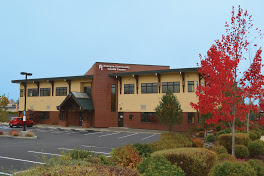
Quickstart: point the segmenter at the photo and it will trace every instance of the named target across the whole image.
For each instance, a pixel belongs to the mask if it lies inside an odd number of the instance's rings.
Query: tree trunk
[[[247,134],[249,134],[249,121],[250,111],[249,111],[247,119]]]
[[[233,119],[232,130],[232,156],[235,156],[235,118]]]

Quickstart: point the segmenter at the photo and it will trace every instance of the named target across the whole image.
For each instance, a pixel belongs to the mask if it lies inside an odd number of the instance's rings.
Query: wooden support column
[[[199,72],[199,87],[201,85],[201,81],[203,78],[203,77]]]
[[[33,83],[37,85],[38,92],[38,96],[40,96],[39,83],[40,82],[34,82],[33,80]]]
[[[122,94],[122,77],[119,76],[115,78],[119,79],[118,80],[120,84],[119,90],[120,88],[120,94]]]
[[[183,92],[184,94],[185,86],[185,73],[184,72],[180,72],[180,73],[182,76],[182,84]]]
[[[52,96],[54,96],[54,81],[51,81],[47,80],[47,83],[48,81],[51,85],[51,88]]]
[[[157,76],[158,80],[158,93],[160,93],[161,87],[161,78],[160,74],[156,73],[155,75]]]
[[[66,80],[67,84],[68,82],[69,88],[69,94],[71,91],[71,80]]]
[[[138,95],[138,75],[133,75],[134,79],[135,77],[136,83],[136,92]]]

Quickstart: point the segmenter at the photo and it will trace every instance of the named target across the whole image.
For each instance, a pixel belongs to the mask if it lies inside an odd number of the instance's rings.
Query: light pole
[[[23,116],[23,120],[24,124],[23,125],[23,131],[26,131],[25,125],[26,119],[26,101],[27,87],[27,76],[32,76],[32,73],[22,72],[19,74],[24,75],[25,75],[26,79],[25,80],[25,85],[24,89],[25,87],[24,93],[25,91],[24,95],[25,99],[24,107]]]

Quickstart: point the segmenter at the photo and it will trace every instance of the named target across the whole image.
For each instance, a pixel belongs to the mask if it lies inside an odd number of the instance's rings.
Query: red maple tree
[[[216,40],[215,42],[208,51],[206,56],[203,59],[200,54],[201,61],[201,65],[199,69],[200,74],[203,76],[205,84],[197,87],[196,94],[198,98],[198,103],[191,103],[191,106],[202,114],[210,113],[214,116],[206,121],[208,124],[211,123],[217,124],[221,121],[227,121],[232,129],[232,156],[235,152],[235,139],[234,135],[235,127],[235,119],[245,120],[247,112],[252,108],[244,102],[245,98],[252,95],[255,90],[255,87],[250,86],[250,90],[244,81],[248,80],[254,82],[254,68],[250,68],[248,71],[243,73],[243,78],[239,80],[238,78],[239,62],[246,59],[243,54],[248,50],[249,43],[247,39],[253,26],[251,16],[239,6],[237,14],[235,14],[235,10],[233,6],[231,21],[229,25],[226,21],[226,34],[222,36],[221,40]],[[261,51],[261,47],[255,57],[257,65],[259,63]],[[262,31],[256,29],[259,33]],[[248,93],[249,89],[251,94]]]

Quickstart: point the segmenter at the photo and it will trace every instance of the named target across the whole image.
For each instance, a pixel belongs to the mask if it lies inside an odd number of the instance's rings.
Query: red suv
[[[9,123],[9,125],[12,129],[13,126],[19,127],[24,125],[23,118],[21,117],[11,117],[11,119]],[[29,127],[32,127],[34,124],[34,122],[30,120],[26,120],[25,125]]]

